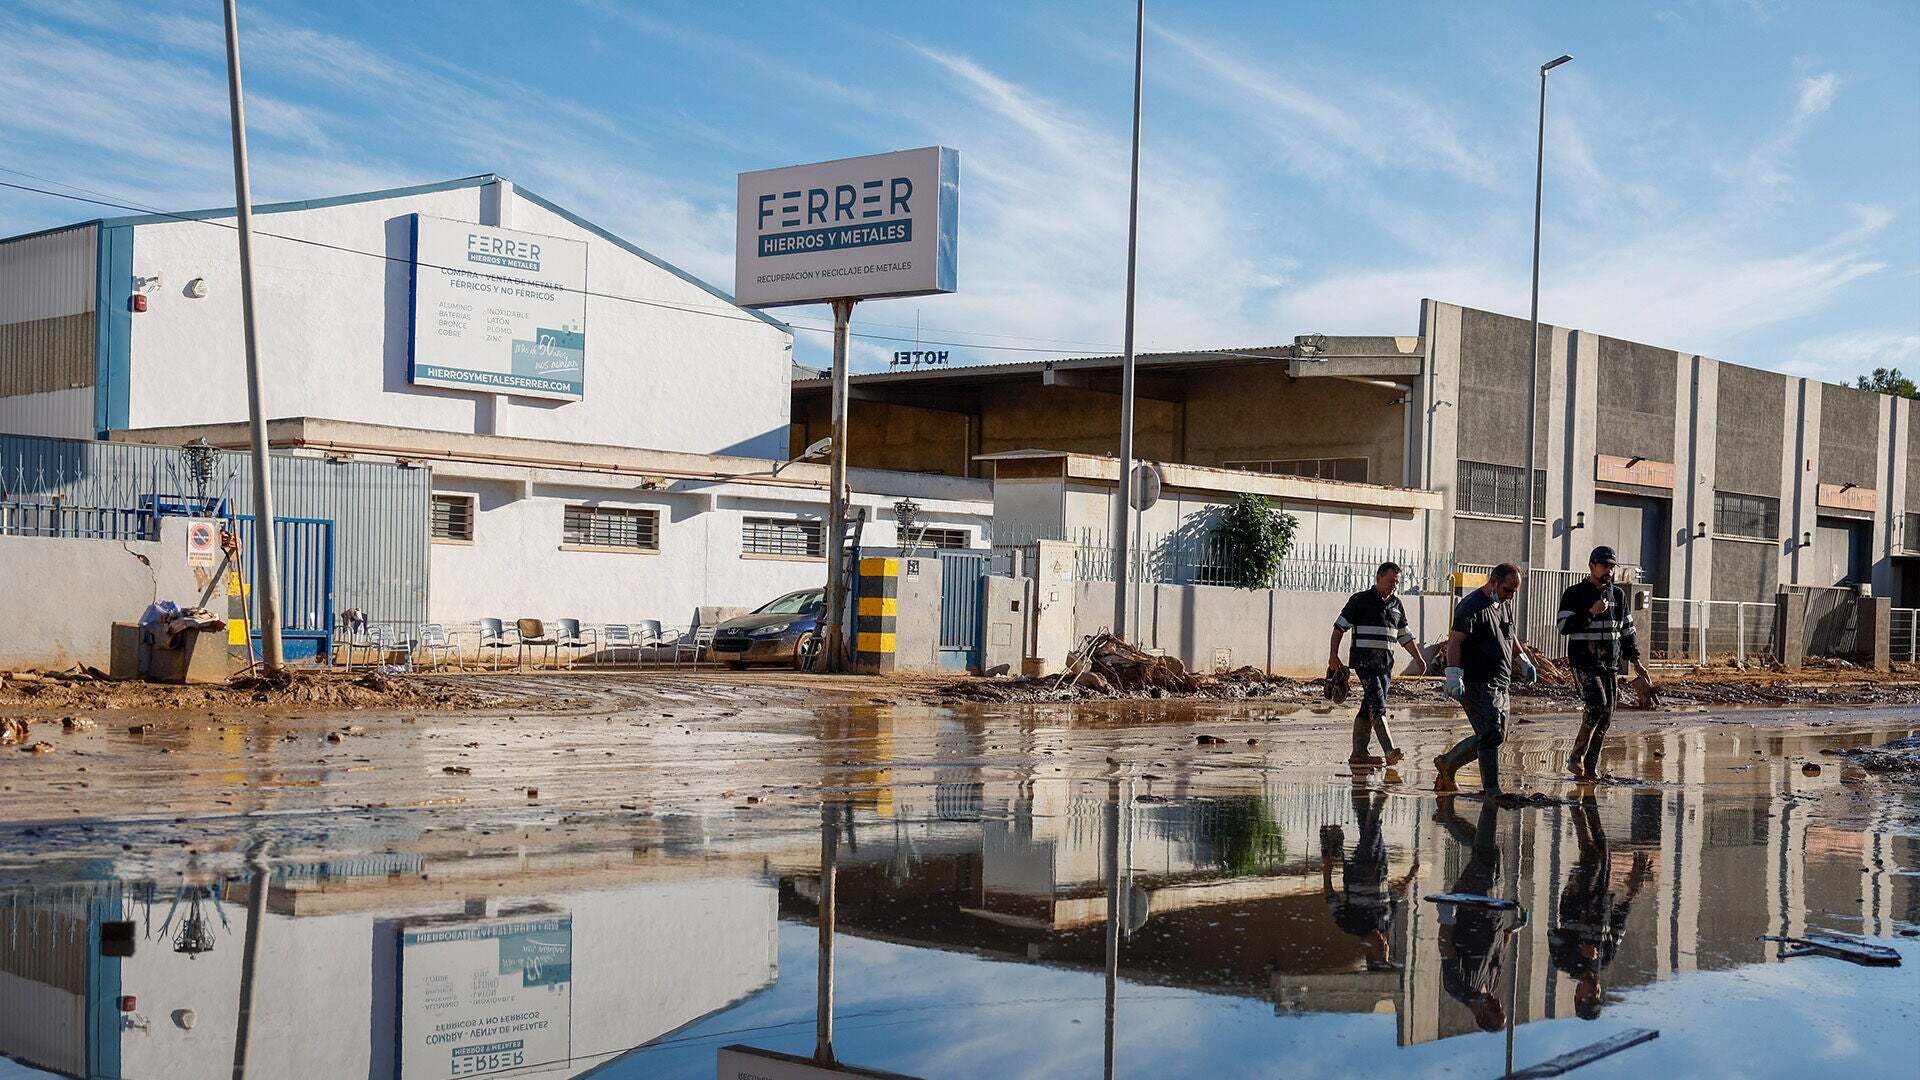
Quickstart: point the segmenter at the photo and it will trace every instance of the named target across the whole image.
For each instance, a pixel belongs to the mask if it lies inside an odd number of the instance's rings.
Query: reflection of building
[[[402,1000],[399,937],[404,927],[484,927],[526,915],[571,917],[571,971],[547,974],[570,981],[565,1038],[571,1058],[514,1075],[573,1076],[772,984],[777,974],[775,887],[754,873],[732,876],[672,875],[563,892],[543,891],[538,877],[473,883],[476,900],[407,899],[424,874],[404,876],[316,882],[295,874],[271,887],[256,973],[249,1076],[272,1078],[423,1075],[417,1063],[396,1061],[396,1029],[401,1013],[421,1004]],[[102,954],[101,925],[119,918],[145,919],[144,907],[117,883],[16,894],[0,901],[0,918],[11,922],[0,946],[0,1052],[57,1072],[77,1076],[189,1077],[224,1072],[233,1052],[248,909],[243,878],[228,884],[222,921],[207,908],[215,948],[198,956],[183,955],[137,929],[135,955],[122,959]],[[157,929],[166,913],[165,890],[150,922]],[[446,1061],[435,1058],[430,1075],[445,1075]]]
[[[1118,963],[1121,980],[1271,999],[1279,1012],[1393,1013],[1396,1042],[1407,1046],[1479,1030],[1468,1012],[1440,989],[1437,910],[1417,897],[1451,888],[1467,851],[1430,819],[1434,803],[1424,798],[1391,799],[1382,822],[1396,879],[1418,853],[1423,868],[1392,934],[1390,953],[1397,970],[1369,971],[1361,941],[1336,929],[1323,902],[1316,832],[1326,824],[1352,825],[1346,789],[1293,784],[1247,795],[1264,808],[1257,816],[1239,815],[1231,798],[1184,798],[1166,804],[1134,802],[1138,782],[1125,789],[1120,829],[1124,939]],[[1857,832],[1831,819],[1810,823],[1808,804],[1786,796],[1837,788],[1839,769],[1805,778],[1798,765],[1824,742],[1741,730],[1649,734],[1624,740],[1620,771],[1647,778],[1646,788],[1602,791],[1598,815],[1616,860],[1647,853],[1653,873],[1625,912],[1624,933],[1599,982],[1606,998],[1688,973],[1765,962],[1773,949],[1757,936],[1827,927],[1884,935],[1920,917],[1920,889],[1892,868],[1920,860],[1920,844],[1881,828]],[[1105,803],[1100,787],[1042,778],[986,784],[980,824],[918,818],[911,832],[854,822],[859,850],[840,849],[838,933],[1002,959],[1099,970],[1109,895]],[[1516,880],[1532,918],[1513,950],[1521,973],[1517,1021],[1575,1016],[1573,980],[1549,961],[1548,941],[1578,849],[1571,805],[1499,814],[1500,894]],[[808,870],[783,877],[783,911],[811,919],[818,887]],[[914,788],[895,776],[897,799],[910,800]]]

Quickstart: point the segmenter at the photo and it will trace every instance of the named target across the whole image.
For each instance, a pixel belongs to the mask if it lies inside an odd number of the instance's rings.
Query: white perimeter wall
[[[1292,541],[1296,549],[1305,546],[1337,545],[1343,547],[1420,549],[1422,511],[1403,511],[1275,500],[1278,508],[1297,517],[1298,524]],[[1067,483],[1064,498],[1064,538],[1079,539],[1083,530],[1102,539],[1112,532],[1115,486],[1076,482]],[[1196,515],[1206,515],[1228,506],[1231,498],[1168,489],[1156,504],[1134,518],[1141,535],[1151,539],[1175,532]]]
[[[1266,590],[1243,590],[1217,586],[1150,585],[1138,588],[1137,642],[1144,647],[1160,649],[1191,667],[1210,671],[1215,665],[1215,650],[1228,649],[1230,667],[1250,665],[1280,674],[1323,675],[1332,627],[1349,594]],[[1113,583],[1083,580],[1074,584],[1075,636],[1091,634],[1113,623]],[[1427,645],[1444,638],[1452,600],[1448,595],[1418,596],[1402,594],[1410,626],[1418,641]],[[1401,653],[1402,671],[1411,661]],[[1350,639],[1343,642],[1342,655],[1346,654]]]
[[[725,879],[668,883],[539,899],[573,916],[572,1035],[576,1061],[615,1054],[699,1018],[772,982],[777,973],[777,889],[767,882]],[[262,929],[249,1074],[274,1077],[394,1077],[391,1017],[371,1016],[376,1001],[396,1002],[397,986],[375,987],[376,980],[399,977],[389,958],[374,955],[392,947],[392,936],[376,934],[376,922],[459,910],[441,903],[410,911],[295,917],[271,915]],[[231,928],[216,926],[217,948],[194,959],[175,953],[162,942],[143,939],[134,958],[123,961],[122,993],[135,996],[150,1029],[126,1031],[122,1038],[123,1075],[130,1077],[209,1076],[231,1062],[247,908],[231,902],[224,907]],[[524,1071],[515,1075],[574,1075],[584,1066]],[[196,1013],[192,1030],[182,1029],[171,1017],[183,1007]]]
[[[159,599],[171,599],[184,608],[198,605],[205,588],[186,564],[186,519],[166,516],[157,542],[0,535],[0,597],[6,597],[8,613],[0,622],[0,670],[37,668],[62,669],[77,663],[108,669],[111,655],[111,627],[114,622],[137,622],[148,606]],[[209,579],[212,587],[207,606],[224,618],[226,610],[226,582],[224,576]]]
[[[475,187],[257,216],[257,230],[390,256],[385,260],[262,235],[255,241],[258,314],[268,417],[308,416],[430,429],[698,452],[785,458],[790,411],[788,334],[517,195],[504,201],[503,227],[587,241],[589,292],[653,300],[717,314],[692,313],[590,295],[587,301],[588,353],[584,401],[558,402],[437,388],[415,388],[408,383],[410,214],[480,222],[485,187]],[[229,219],[151,223],[135,226],[134,273],[162,276],[145,312],[132,315],[129,427],[136,428],[246,420],[236,241]],[[184,288],[196,276],[206,280],[206,297],[188,298]]]

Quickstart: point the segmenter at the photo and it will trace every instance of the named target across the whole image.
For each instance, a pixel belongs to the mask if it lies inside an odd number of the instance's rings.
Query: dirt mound
[[[37,709],[133,709],[193,707],[258,709],[282,706],[328,706],[342,708],[448,709],[489,707],[500,703],[499,695],[457,687],[433,679],[396,678],[375,672],[344,673],[298,672],[276,680],[249,673],[236,676],[226,684],[181,686],[108,679],[96,669],[78,667],[60,672],[12,672],[0,677],[0,705]]]
[[[1098,634],[1084,640],[1068,661],[1067,671],[1063,675],[965,681],[942,688],[940,694],[947,700],[1001,703],[1189,697],[1223,700],[1276,697],[1304,697],[1319,690],[1320,681],[1302,682],[1268,674],[1250,665],[1217,674],[1191,671],[1177,658],[1151,653],[1110,634]]]

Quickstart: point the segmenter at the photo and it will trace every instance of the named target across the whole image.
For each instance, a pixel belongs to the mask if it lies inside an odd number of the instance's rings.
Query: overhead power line
[[[198,223],[231,230],[238,226],[215,218],[170,212],[75,185],[2,166],[3,171],[87,193],[77,194],[2,180],[1,187],[108,208],[150,215],[182,223]],[[467,274],[478,278],[527,285],[524,279],[435,264],[308,238],[256,229],[256,236],[399,264]],[[1115,351],[1111,346],[1071,349],[982,344],[973,342],[940,340],[854,331],[851,335],[864,340],[937,346],[966,350],[1036,354],[1101,355]],[[743,322],[760,321],[734,308],[690,304],[556,285],[554,289],[600,299]],[[982,331],[945,330],[940,332],[1014,340],[1052,341],[1057,339],[1028,338]],[[830,335],[832,328],[790,324],[794,329]]]

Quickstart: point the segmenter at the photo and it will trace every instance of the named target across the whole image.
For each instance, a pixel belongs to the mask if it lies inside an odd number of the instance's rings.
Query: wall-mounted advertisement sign
[[[405,928],[401,933],[400,1080],[429,1080],[503,1073],[571,1059],[571,916],[559,916]]]
[[[412,264],[410,376],[411,383],[524,396],[580,400],[585,390],[587,246],[584,242],[415,214],[412,218]]]
[[[743,306],[763,307],[834,300],[934,294],[955,291],[959,159],[956,150],[933,147],[739,174],[735,298]]]

